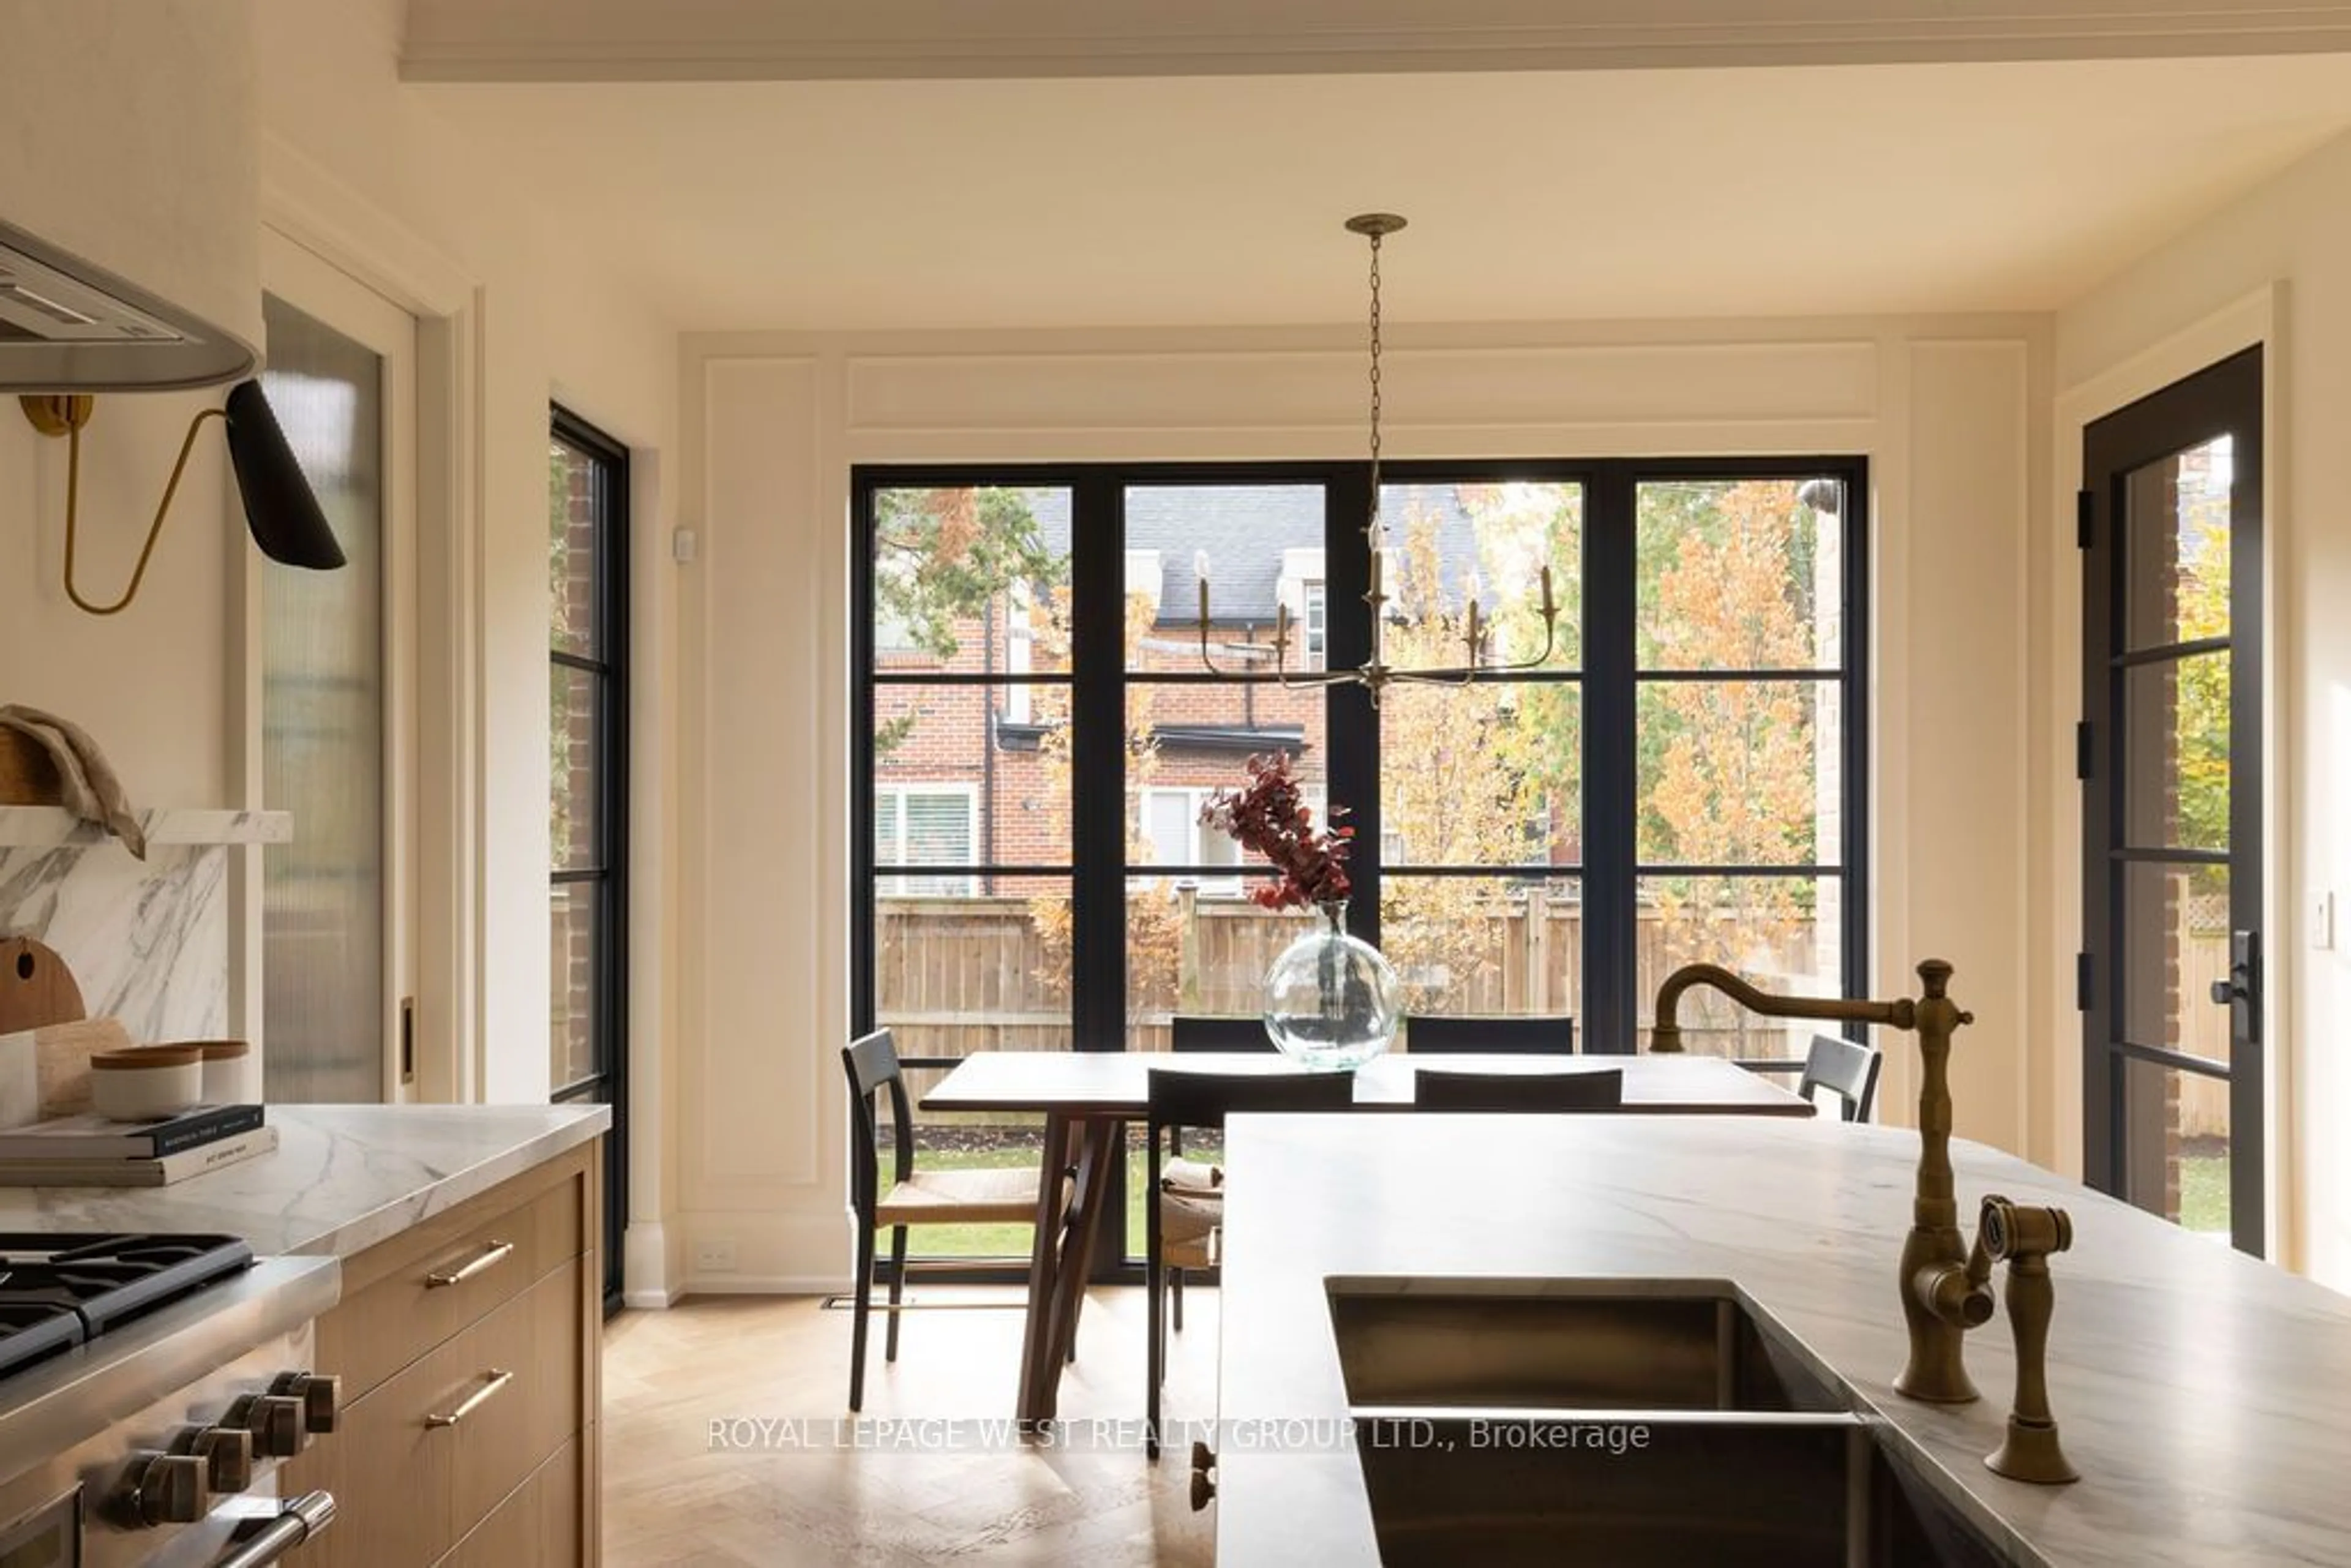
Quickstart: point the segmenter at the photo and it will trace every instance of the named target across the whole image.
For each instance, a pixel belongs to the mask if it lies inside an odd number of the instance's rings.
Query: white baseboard
[[[625,1309],[656,1311],[666,1310],[675,1305],[682,1297],[682,1292],[664,1289],[623,1291],[622,1303]]]
[[[623,1303],[628,1306],[673,1304],[682,1292],[676,1283],[681,1271],[676,1266],[668,1226],[657,1221],[632,1221],[624,1229],[622,1249]]]
[[[688,1276],[684,1282],[680,1296],[735,1294],[820,1295],[848,1292],[853,1286],[848,1276],[822,1275],[761,1275],[724,1273]]]

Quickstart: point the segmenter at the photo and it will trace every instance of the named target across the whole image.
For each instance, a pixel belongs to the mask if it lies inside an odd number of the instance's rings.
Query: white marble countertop
[[[1348,1406],[1326,1300],[1329,1277],[1728,1280],[1844,1384],[1859,1414],[1879,1416],[1946,1497],[2021,1561],[2069,1564],[2351,1563],[2351,1300],[1995,1151],[1954,1141],[1963,1229],[1985,1193],[2066,1207],[2075,1222],[2074,1249],[2051,1260],[2057,1291],[2050,1348],[2051,1404],[2082,1482],[2054,1489],[2006,1480],[1980,1463],[2001,1438],[2015,1361],[2004,1315],[1967,1337],[1966,1362],[1983,1399],[1960,1407],[1918,1405],[1891,1390],[1907,1346],[1894,1277],[1910,1209],[1917,1137],[1906,1130],[1775,1119],[1514,1118],[1505,1137],[1492,1117],[1424,1115],[1408,1118],[1242,1116],[1230,1129],[1217,1416],[1225,1423],[1343,1416]],[[1360,1469],[1352,1452],[1245,1451],[1228,1439],[1219,1458],[1217,1559],[1227,1564],[1376,1563],[1376,1545]]]
[[[172,808],[138,811],[149,845],[282,844],[292,841],[293,824],[289,812]],[[0,806],[0,847],[94,847],[110,841],[104,828],[81,821],[58,806]]]
[[[302,1253],[349,1257],[585,1142],[610,1127],[609,1108],[580,1105],[328,1106],[272,1104],[266,1116],[280,1131],[280,1146],[270,1155],[161,1188],[0,1187],[0,1231],[127,1230],[234,1234],[262,1255]]]

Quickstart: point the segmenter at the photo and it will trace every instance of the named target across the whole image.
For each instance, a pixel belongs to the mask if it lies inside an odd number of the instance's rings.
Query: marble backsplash
[[[0,807],[0,936],[32,936],[56,951],[75,975],[90,1017],[117,1017],[135,1041],[218,1038],[229,1032],[230,844],[286,841],[291,823],[276,813],[156,811],[144,815],[150,841],[147,860],[133,858],[122,845],[47,808]]]
[[[112,842],[89,848],[0,847],[0,934],[35,936],[56,951],[76,976],[89,1016],[119,1017],[135,1042],[223,1037],[228,1028],[228,949],[227,850],[217,846],[157,846],[143,863]]]

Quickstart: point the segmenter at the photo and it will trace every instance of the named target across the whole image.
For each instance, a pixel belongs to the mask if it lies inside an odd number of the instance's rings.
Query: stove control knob
[[[305,1371],[282,1374],[270,1385],[271,1395],[295,1397],[302,1403],[305,1427],[310,1434],[326,1434],[335,1431],[340,1406],[340,1376]]]
[[[206,1462],[209,1490],[215,1494],[242,1493],[253,1482],[254,1440],[252,1433],[242,1427],[216,1426],[188,1429],[174,1446],[174,1452],[193,1455]]]
[[[211,1507],[205,1460],[193,1455],[152,1454],[134,1461],[129,1476],[134,1510],[141,1523],[146,1526],[191,1523],[204,1518]]]
[[[308,1432],[304,1420],[303,1401],[291,1396],[266,1395],[247,1396],[231,1405],[224,1423],[243,1428],[250,1434],[257,1455],[280,1459],[298,1455],[308,1446]]]

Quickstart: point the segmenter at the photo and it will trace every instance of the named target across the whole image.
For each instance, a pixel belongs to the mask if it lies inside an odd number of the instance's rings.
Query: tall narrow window
[[[607,1297],[615,1293],[620,1253],[615,1230],[625,1214],[622,1166],[625,1069],[626,649],[627,455],[621,445],[559,408],[553,412],[549,444],[550,686],[550,1085],[553,1100],[602,1103],[614,1106],[613,1133],[607,1145]]]

